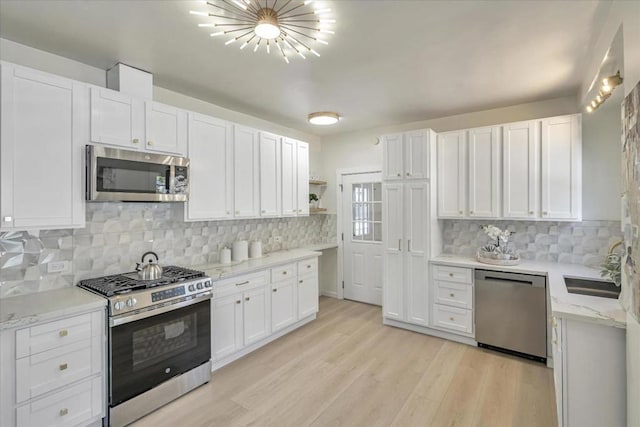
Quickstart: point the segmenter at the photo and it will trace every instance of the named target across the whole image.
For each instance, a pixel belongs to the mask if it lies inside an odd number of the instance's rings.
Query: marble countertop
[[[301,249],[305,249],[313,251],[320,251],[330,249],[338,248],[338,244],[339,243],[336,242],[332,243],[323,243],[310,245],[303,248]]]
[[[520,264],[513,266],[496,266],[481,263],[470,257],[443,254],[430,260],[434,263],[455,266],[470,267],[479,269],[529,274],[545,275],[548,279],[548,288],[553,316],[591,322],[621,328],[626,328],[626,313],[617,299],[613,299],[568,293],[564,281],[564,276],[583,278],[592,278],[601,279],[599,270],[576,264],[563,264],[522,260]]]
[[[218,280],[243,274],[266,269],[278,265],[284,264],[322,255],[323,253],[307,249],[294,249],[269,253],[260,258],[255,258],[245,261],[228,264],[208,264],[193,266],[194,269],[203,271],[214,280]]]
[[[74,286],[65,288],[28,294],[0,299],[0,330],[27,326],[33,323],[45,321],[86,311],[103,308],[107,303],[107,299]]]

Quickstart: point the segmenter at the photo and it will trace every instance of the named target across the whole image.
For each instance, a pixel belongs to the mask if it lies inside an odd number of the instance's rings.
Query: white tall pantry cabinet
[[[435,133],[430,130],[419,131],[382,137],[384,162],[383,175],[383,314],[386,324],[388,320],[423,326],[429,326],[429,304],[428,261],[430,256],[435,255],[440,252],[440,235],[436,220],[435,190],[435,179],[429,180],[435,167]]]

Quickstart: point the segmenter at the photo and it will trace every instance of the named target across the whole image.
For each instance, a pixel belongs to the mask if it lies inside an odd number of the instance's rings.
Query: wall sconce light
[[[602,79],[602,83],[598,95],[586,106],[586,111],[590,113],[594,111],[608,99],[617,86],[618,86],[624,81],[620,74],[619,70],[615,75],[607,77]]]

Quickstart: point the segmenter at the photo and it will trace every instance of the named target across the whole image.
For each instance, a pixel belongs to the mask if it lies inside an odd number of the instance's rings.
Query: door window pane
[[[352,202],[353,240],[364,241],[381,241],[381,226],[382,216],[381,193],[381,183],[377,182],[368,182],[352,184]]]

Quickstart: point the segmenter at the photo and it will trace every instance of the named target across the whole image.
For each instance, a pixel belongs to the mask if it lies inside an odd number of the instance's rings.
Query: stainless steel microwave
[[[86,201],[124,201],[147,202],[183,202],[188,200],[189,182],[189,159],[183,157],[111,148],[92,145],[86,145]]]

